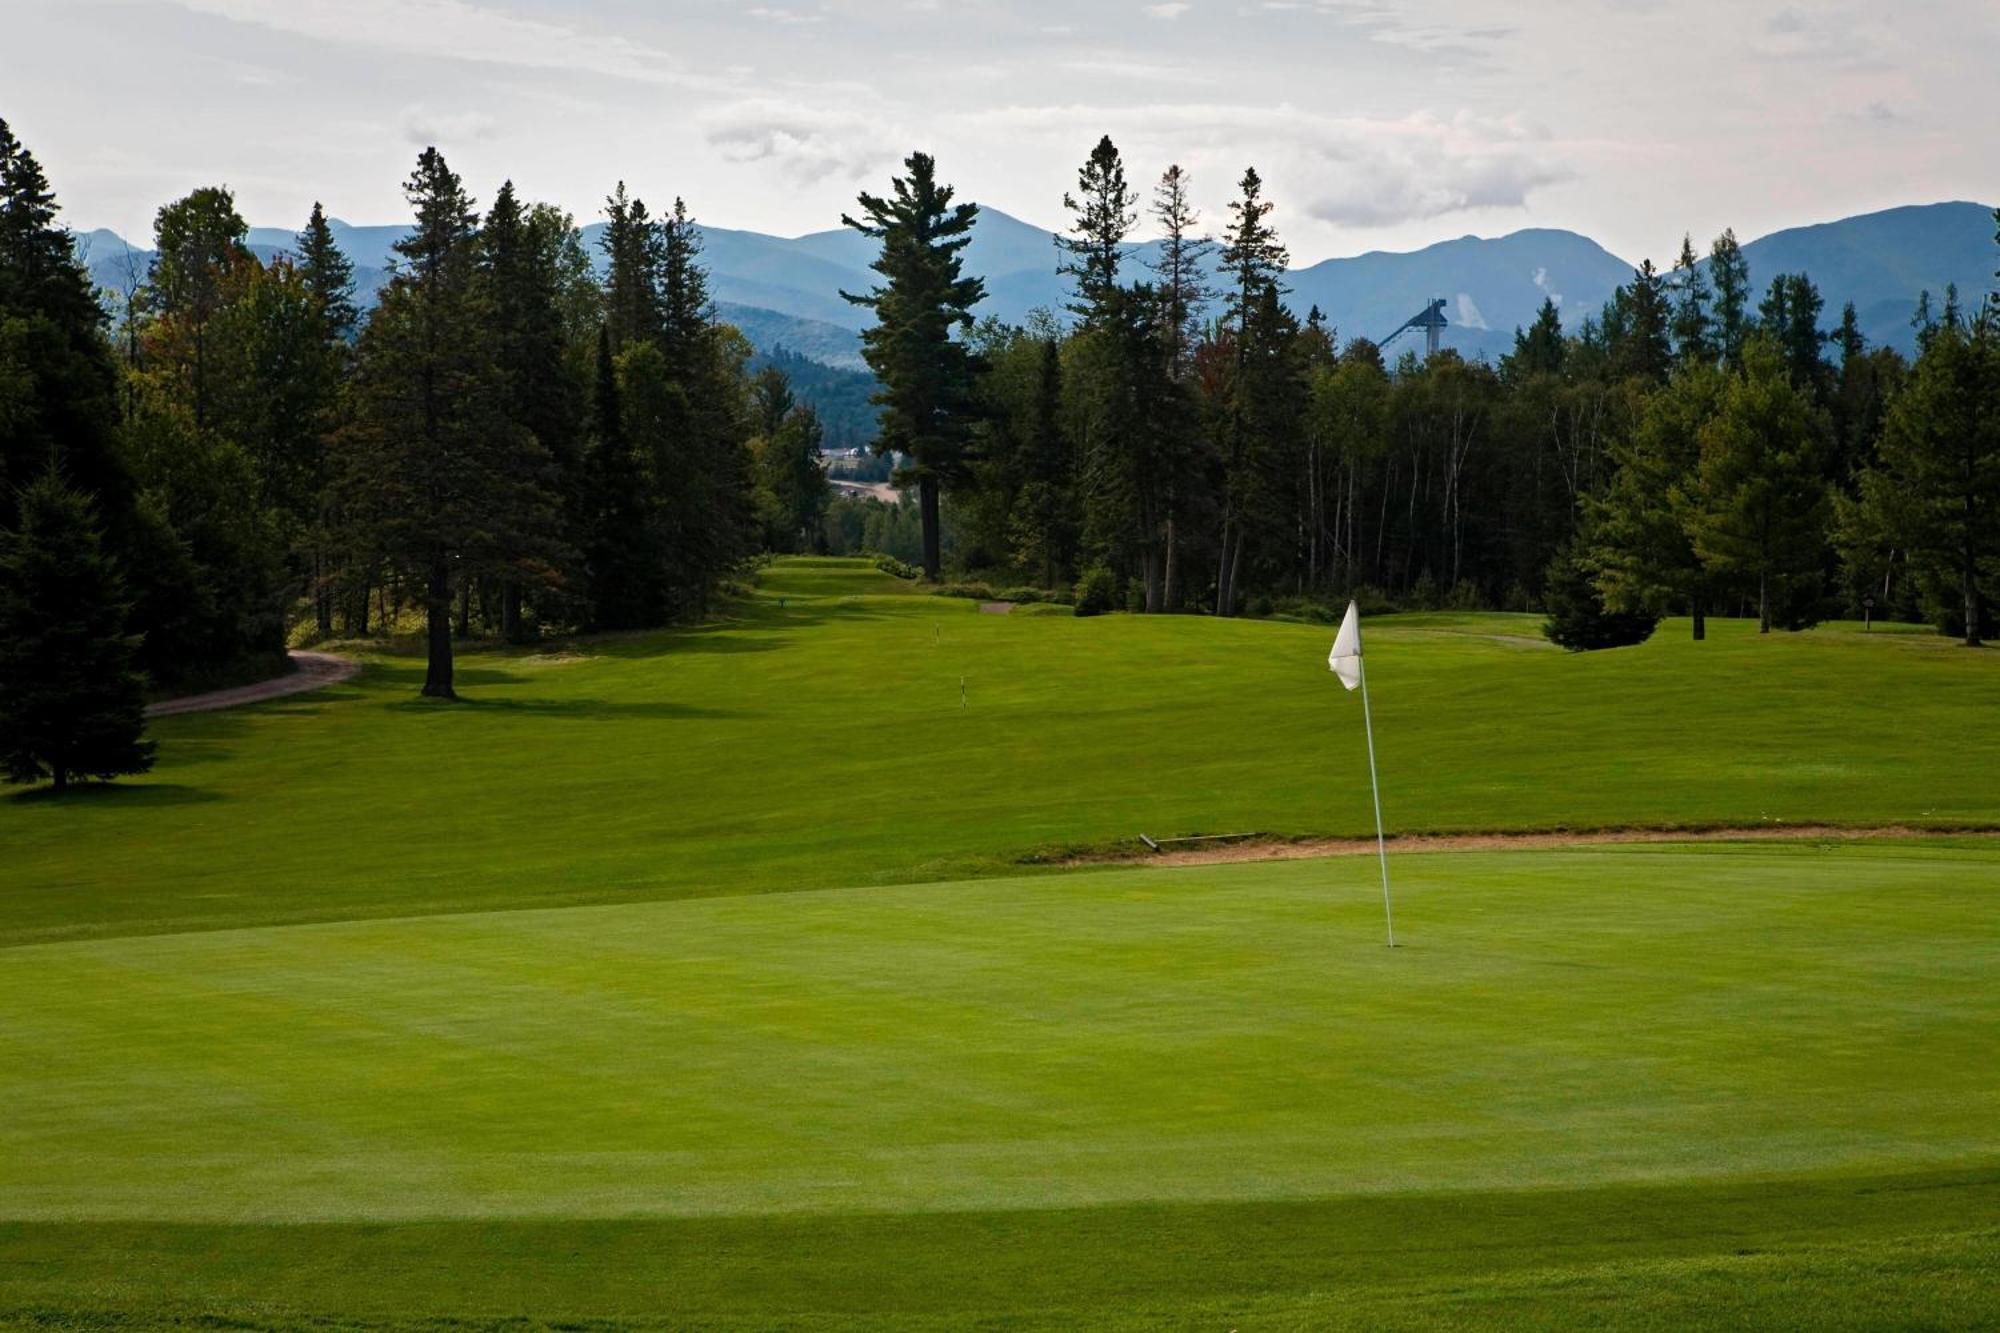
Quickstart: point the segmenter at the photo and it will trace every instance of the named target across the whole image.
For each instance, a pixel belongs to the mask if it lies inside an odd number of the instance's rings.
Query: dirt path
[[[151,717],[219,710],[307,692],[348,680],[358,673],[361,664],[350,659],[330,654],[304,651],[293,651],[288,654],[296,669],[290,674],[243,686],[160,701],[146,707],[146,716]]]
[[[1456,835],[1415,835],[1388,839],[1388,849],[1394,853],[1452,851],[1543,849],[1609,844],[1744,841],[1812,841],[1917,838],[1950,835],[2000,838],[2000,830],[1988,828],[1920,828],[1902,825],[1868,828],[1809,825],[1761,825],[1690,830],[1620,829],[1585,832],[1488,833]],[[1372,837],[1294,841],[1245,841],[1194,849],[1149,853],[1142,847],[1066,859],[1066,865],[1133,863],[1172,866],[1301,859],[1375,854],[1377,843]]]

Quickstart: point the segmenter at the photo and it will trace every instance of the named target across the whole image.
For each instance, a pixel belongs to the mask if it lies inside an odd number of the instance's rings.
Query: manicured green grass
[[[376,661],[355,685],[243,711],[162,720],[160,768],[150,778],[69,801],[0,800],[0,943],[254,924],[653,899],[1008,873],[1031,850],[1192,832],[1359,833],[1371,830],[1359,707],[1324,668],[1328,627],[1123,616],[1080,621],[1048,608],[986,616],[971,602],[928,597],[855,561],[779,563],[731,624],[579,645],[579,654],[476,655],[463,661],[464,707],[419,702],[420,664],[403,657]],[[1823,821],[1987,826],[2000,812],[2000,658],[1928,638],[1834,630],[1759,638],[1742,622],[1715,622],[1704,645],[1673,623],[1640,648],[1571,657],[1543,644],[1530,617],[1452,615],[1381,619],[1368,628],[1388,822],[1399,831]]]
[[[419,703],[417,663],[384,656],[352,686],[239,712],[163,720],[156,775],[71,799],[0,799],[0,1327],[491,1328],[1959,1328],[2000,1320],[2000,844],[1975,838],[1416,854],[1395,857],[1400,950],[1385,949],[1371,860],[1057,872],[1020,865],[1034,850],[1188,832],[1359,833],[1371,828],[1358,705],[1324,670],[1327,627],[977,611],[842,562],[782,562],[728,625],[465,660],[465,707]],[[2000,825],[2000,660],[1928,638],[1833,629],[1764,639],[1726,621],[1700,646],[1673,624],[1643,648],[1571,658],[1542,645],[1528,617],[1439,615],[1373,621],[1369,658],[1391,826],[1403,830],[1784,823]]]
[[[1407,855],[1397,865],[1405,948],[1382,948],[1370,865],[1354,860],[1152,870],[66,942],[0,951],[1,1036],[0,1310],[272,1317],[712,1318],[720,1327],[806,1311],[873,1322],[1015,1314],[1026,1322],[1353,1323],[1484,1322],[1613,1298],[1682,1324],[1692,1290],[1781,1317],[1802,1282],[1831,1317],[1922,1296],[1933,1319],[1992,1310],[2000,1198],[1999,848],[1898,843]]]

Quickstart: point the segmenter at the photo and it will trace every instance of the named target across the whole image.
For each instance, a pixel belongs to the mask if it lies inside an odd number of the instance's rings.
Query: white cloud
[[[1425,113],[1394,119],[1317,116],[1296,108],[1181,103],[1138,106],[1012,107],[965,117],[974,129],[1012,134],[1042,134],[1064,147],[1083,140],[1084,133],[1110,132],[1132,163],[1180,161],[1198,173],[1213,214],[1221,182],[1233,183],[1246,163],[1258,166],[1271,197],[1286,211],[1297,209],[1324,223],[1355,227],[1382,227],[1475,210],[1521,208],[1535,189],[1573,176],[1559,144],[1516,119],[1481,117],[1462,112],[1446,120]]]
[[[402,130],[406,141],[417,146],[450,146],[489,139],[497,133],[497,123],[492,116],[476,111],[440,112],[418,103],[405,110],[402,122]]]
[[[1181,0],[1171,0],[1167,3],[1158,3],[1145,5],[1142,10],[1148,17],[1158,20],[1174,20],[1191,9],[1192,5]]]
[[[380,49],[407,55],[555,70],[569,70],[651,82],[679,81],[674,62],[664,52],[620,37],[589,34],[564,25],[516,17],[460,0],[174,0],[185,9],[319,41]]]
[[[767,163],[793,184],[807,185],[831,178],[854,180],[893,158],[901,137],[890,125],[866,115],[770,99],[748,99],[719,107],[700,117],[705,140],[729,163]]]

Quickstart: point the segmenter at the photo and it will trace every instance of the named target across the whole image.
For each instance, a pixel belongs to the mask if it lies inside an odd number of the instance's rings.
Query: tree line
[[[1929,620],[1972,643],[1991,631],[1993,581],[2000,575],[2000,335],[1993,303],[1919,300],[1917,362],[1863,340],[1851,305],[1829,332],[1820,295],[1806,274],[1775,274],[1759,293],[1732,232],[1698,255],[1690,239],[1668,272],[1646,261],[1601,309],[1567,330],[1552,300],[1495,365],[1407,352],[1393,365],[1365,338],[1342,342],[1321,310],[1299,317],[1284,303],[1287,256],[1256,170],[1245,171],[1219,236],[1204,236],[1183,169],[1170,166],[1143,200],[1108,136],[1080,167],[1057,262],[1073,284],[1069,308],[1016,327],[974,318],[980,285],[959,270],[977,210],[953,202],[928,155],[910,156],[887,198],[863,194],[857,228],[882,242],[883,287],[865,299],[879,315],[864,352],[883,383],[881,447],[909,457],[903,476],[920,490],[925,574],[936,580],[946,534],[957,565],[1055,589],[1086,578],[1138,612],[1318,610],[1351,596],[1387,606],[1548,609],[1552,636],[1574,648],[1633,641],[1669,613],[1691,614],[1699,638],[1710,614],[1756,616],[1762,628],[1800,627],[1842,611]],[[1128,241],[1143,211],[1161,241],[1147,270],[1131,274]]]
[[[468,636],[641,629],[699,617],[758,552],[872,548],[917,558],[931,581],[953,567],[1147,613],[1325,614],[1348,596],[1379,606],[1545,609],[1552,638],[1576,648],[1635,641],[1667,614],[1755,616],[1766,631],[1853,611],[1929,621],[1972,644],[1990,634],[2000,558],[2000,327],[1994,301],[1919,300],[1916,360],[1864,342],[1850,307],[1829,333],[1821,297],[1805,274],[1775,274],[1759,292],[1732,233],[1660,272],[1648,260],[1602,309],[1567,329],[1551,301],[1497,364],[1384,352],[1285,302],[1288,256],[1256,170],[1245,170],[1218,236],[1208,236],[1177,165],[1142,199],[1108,136],[1080,167],[1055,262],[1072,287],[1067,307],[1016,326],[976,318],[984,285],[962,265],[977,219],[922,152],[843,221],[878,244],[862,351],[875,376],[876,449],[917,497],[909,509],[829,498],[819,414],[713,310],[696,227],[681,199],[657,216],[621,183],[609,195],[599,264],[568,214],[503,186],[482,210],[435,148],[423,151],[403,188],[415,220],[372,312],[357,308],[351,267],[316,204],[288,254],[260,261],[227,188],[200,188],[158,210],[153,265],[111,322],[77,258],[40,165],[0,121],[0,758],[11,778],[103,776],[148,762],[138,723],[145,692],[271,671],[288,637],[364,636],[422,623],[428,697],[454,698],[453,645]],[[1161,241],[1135,272],[1130,239],[1143,214]]]
[[[352,267],[316,204],[287,254],[260,261],[229,189],[206,186],[161,207],[154,222],[156,258],[111,323],[60,221],[54,193],[34,156],[0,120],[0,758],[14,780],[103,776],[144,766],[138,723],[146,689],[185,689],[278,671],[290,631],[325,639],[395,631],[414,615],[427,641],[426,696],[454,698],[453,641],[483,633],[522,642],[548,630],[632,630],[699,618],[751,555],[818,546],[826,503],[818,420],[774,367],[751,372],[748,343],[713,315],[695,224],[680,200],[658,217],[620,184],[609,199],[602,280],[570,215],[520,198],[510,181],[482,211],[437,149],[425,149],[403,188],[415,220],[372,311],[357,309]]]

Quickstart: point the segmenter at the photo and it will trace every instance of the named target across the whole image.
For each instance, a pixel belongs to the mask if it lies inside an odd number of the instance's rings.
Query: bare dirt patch
[[[1386,847],[1394,853],[1542,849],[1634,843],[1805,841],[1846,841],[1958,836],[2000,837],[2000,829],[1989,827],[1922,827],[1899,825],[1868,828],[1824,825],[1761,825],[1694,829],[1626,829],[1391,836]],[[1374,854],[1378,845],[1373,837],[1328,839],[1240,841],[1152,854],[1141,844],[1070,856],[1054,863],[1065,865],[1136,863],[1173,866],[1303,859]]]

